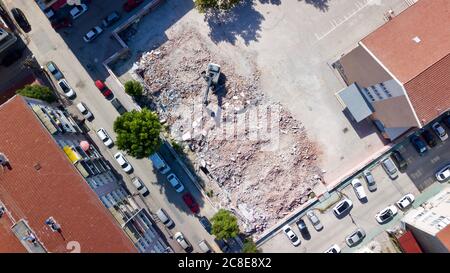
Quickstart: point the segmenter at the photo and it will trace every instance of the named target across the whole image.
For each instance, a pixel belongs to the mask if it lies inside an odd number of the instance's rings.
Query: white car
[[[179,194],[181,192],[184,190],[184,186],[183,185],[180,181],[176,176],[176,175],[172,173],[168,175],[167,178],[169,182]]]
[[[354,179],[353,179],[351,183],[355,192],[356,195],[358,199],[362,200],[367,198],[367,196],[365,192],[364,188],[360,180],[356,178]]]
[[[415,200],[414,195],[409,193],[404,196],[398,201],[396,203],[397,207],[398,207],[403,210],[404,209],[410,206],[414,201]]]
[[[330,248],[323,252],[326,253],[340,253],[341,251],[340,247],[336,244],[333,244]]]
[[[285,225],[283,228],[283,231],[284,233],[289,239],[294,246],[296,246],[300,245],[301,242],[299,238],[291,228],[289,225]]]
[[[131,172],[133,168],[132,167],[130,163],[129,163],[121,152],[119,152],[115,154],[114,157],[119,164],[126,173],[127,173]]]
[[[184,250],[189,250],[187,249],[191,248],[191,244],[186,240],[184,236],[181,232],[176,232],[174,236],[175,239],[180,245]]]
[[[101,129],[97,130],[97,134],[102,141],[108,148],[112,146],[114,144],[111,138],[108,134],[104,128],[99,128]]]
[[[64,93],[66,97],[71,98],[73,98],[75,96],[75,92],[73,90],[69,85],[65,79],[60,79],[62,80],[58,81],[58,84]]]
[[[83,36],[83,40],[88,43],[92,41],[100,35],[103,31],[102,27],[96,26],[90,30]]]
[[[391,220],[397,213],[398,211],[396,207],[392,205],[382,210],[375,215],[375,217],[378,223],[382,224],[387,222]]]
[[[88,120],[92,120],[94,117],[92,113],[88,108],[83,102],[81,102],[76,105],[76,106],[83,116]]]
[[[76,19],[88,10],[88,8],[86,4],[81,4],[76,6],[70,10],[70,13],[72,17],[72,19]]]
[[[444,140],[448,139],[448,136],[445,130],[439,123],[440,122],[436,122],[432,124],[432,128],[435,133],[441,140],[442,141],[446,141]]]
[[[346,198],[338,203],[337,204],[333,209],[334,212],[337,217],[338,217],[346,213],[351,210],[353,204],[352,204],[351,200]]]
[[[132,181],[132,183],[136,188],[141,195],[145,197],[150,193],[149,191],[142,181],[139,177],[135,177]]]
[[[448,164],[437,172],[435,176],[438,181],[441,182],[445,181],[450,178],[450,164]]]

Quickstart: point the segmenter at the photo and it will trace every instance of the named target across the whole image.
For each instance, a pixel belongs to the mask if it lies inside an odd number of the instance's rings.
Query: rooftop
[[[400,82],[406,83],[414,78],[450,53],[450,34],[449,30],[450,20],[450,1],[446,0],[421,0],[401,13],[385,24],[364,38],[362,42]]]
[[[67,252],[71,250],[68,246],[73,241],[80,243],[81,252],[136,252],[135,247],[71,163],[66,156],[39,121],[24,99],[20,96],[15,96],[0,106],[0,150],[8,159],[10,165],[0,170],[0,200],[10,213],[12,224],[23,223],[23,229],[30,228],[48,252]],[[16,242],[10,234],[14,234],[10,224],[2,217],[0,224],[0,230],[8,230],[9,235],[0,232],[0,251],[14,252],[19,250],[17,242],[24,244],[18,237]],[[44,222],[51,216],[61,227],[61,233],[53,232]]]

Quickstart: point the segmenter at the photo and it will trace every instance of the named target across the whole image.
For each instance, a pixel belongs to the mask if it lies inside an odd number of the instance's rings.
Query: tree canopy
[[[251,238],[246,238],[248,239],[245,239],[242,251],[244,253],[257,253],[260,251],[257,248],[256,244],[254,242]]]
[[[207,11],[208,10],[226,10],[231,8],[241,2],[241,0],[194,0],[195,5],[198,10],[203,13]]]
[[[216,236],[219,239],[226,239],[236,237],[239,233],[239,227],[237,222],[237,218],[230,212],[224,209],[220,209],[211,219],[212,225],[212,234]]]
[[[133,97],[141,97],[143,93],[143,88],[139,81],[134,80],[130,80],[126,82],[124,86],[125,90],[125,92],[129,95]]]
[[[39,85],[26,85],[21,89],[17,90],[16,93],[26,97],[33,98],[45,101],[51,103],[55,101],[56,101],[56,97],[52,90],[45,86]]]
[[[130,155],[136,158],[142,158],[147,157],[154,153],[158,149],[161,144],[160,133],[161,129],[161,125],[157,114],[145,108],[140,111],[133,110],[133,111],[125,113],[117,118],[114,123],[114,130],[117,134],[117,138],[116,142],[119,149],[126,151]]]

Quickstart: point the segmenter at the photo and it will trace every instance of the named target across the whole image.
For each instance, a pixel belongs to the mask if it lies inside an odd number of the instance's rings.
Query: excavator
[[[208,104],[208,94],[210,89],[214,90],[212,91],[214,92],[218,90],[219,88],[218,84],[220,75],[221,74],[220,70],[221,68],[218,64],[210,63],[209,63],[207,67],[207,71],[202,71],[201,74],[207,83],[207,86],[204,94],[203,103],[206,107]]]

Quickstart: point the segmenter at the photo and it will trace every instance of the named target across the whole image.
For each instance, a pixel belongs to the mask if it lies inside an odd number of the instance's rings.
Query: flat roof
[[[0,106],[0,151],[9,159],[9,167],[4,167],[0,174],[0,199],[16,222],[24,220],[48,252],[69,252],[68,243],[74,241],[80,244],[81,252],[137,252],[136,248],[72,164],[21,96],[15,96]],[[61,227],[62,233],[52,232],[48,226],[43,222],[52,216]],[[19,250],[9,235],[7,251]],[[4,243],[5,237],[0,237],[0,246]],[[2,246],[1,251],[5,251],[6,246]]]
[[[357,123],[371,115],[373,111],[370,105],[362,94],[357,84],[353,82],[353,84],[340,91],[338,94],[341,99]]]
[[[361,41],[401,83],[406,83],[440,60],[450,53],[450,1],[446,0],[421,0],[419,1],[367,36]]]

